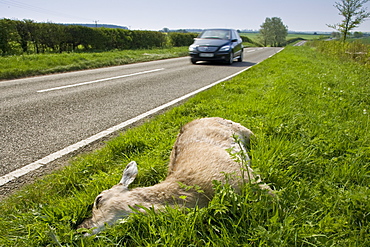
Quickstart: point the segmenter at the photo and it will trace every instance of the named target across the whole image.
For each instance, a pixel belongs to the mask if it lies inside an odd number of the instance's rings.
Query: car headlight
[[[196,51],[198,46],[196,45],[190,45],[189,47],[189,51],[192,52],[192,51]]]
[[[219,51],[228,51],[232,48],[231,47],[230,45],[224,45],[226,46],[221,47]]]

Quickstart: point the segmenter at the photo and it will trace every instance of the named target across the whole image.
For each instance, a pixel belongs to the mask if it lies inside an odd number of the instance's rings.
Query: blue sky
[[[17,20],[29,19],[39,22],[68,23],[92,23],[121,25],[137,30],[160,30],[166,27],[172,29],[195,28],[205,28],[220,27],[240,29],[253,29],[258,30],[266,17],[280,17],[289,30],[296,31],[334,31],[325,25],[339,23],[342,19],[334,5],[336,0],[235,0],[231,1],[219,0],[189,0],[185,1],[167,0],[114,0],[98,1],[76,0],[0,0],[0,18],[19,19]],[[366,20],[356,31],[370,32],[370,20]],[[365,6],[370,12],[370,1]]]

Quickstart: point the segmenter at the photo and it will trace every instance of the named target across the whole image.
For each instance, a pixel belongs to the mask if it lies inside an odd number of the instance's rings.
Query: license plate
[[[199,56],[202,57],[214,57],[214,54],[212,53],[200,53]]]

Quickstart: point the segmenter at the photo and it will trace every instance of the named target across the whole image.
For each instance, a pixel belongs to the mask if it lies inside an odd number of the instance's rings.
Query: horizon
[[[64,23],[44,22],[37,22],[33,20],[30,20],[35,22],[36,23],[48,23],[60,25],[73,25],[90,26],[94,27],[96,24],[98,28],[102,27],[111,26],[106,28],[121,28],[134,31],[138,30],[139,31],[163,31],[163,29],[159,30],[135,29],[130,29],[126,26],[108,23],[101,23],[97,24],[93,23],[82,23],[84,22],[78,23]],[[333,29],[333,31],[310,31],[292,30],[288,29],[288,33],[295,33],[312,34],[314,35],[315,33],[320,34],[330,34],[334,32],[338,32],[339,31]],[[208,28],[201,29],[203,28],[180,28],[178,29],[169,29],[170,32],[175,32],[179,30],[184,30],[189,32],[189,30],[194,30],[201,31]],[[243,33],[259,33],[259,28],[258,30],[252,29],[235,29]],[[354,31],[350,33],[359,32],[361,32],[365,34],[370,34],[370,32]],[[17,21],[21,21],[23,20],[19,20]]]
[[[157,31],[167,28],[171,30],[188,29],[203,29],[216,27],[223,28],[232,28],[242,30],[258,30],[267,17],[279,17],[291,32],[332,32],[336,30],[326,25],[338,23],[344,18],[334,6],[336,0],[259,0],[235,0],[232,8],[220,0],[205,0],[200,2],[195,0],[189,0],[185,3],[166,0],[157,1],[149,0],[136,1],[114,0],[103,5],[101,3],[84,0],[76,1],[70,0],[56,1],[38,0],[0,0],[1,11],[0,19],[22,20],[27,19],[43,23],[88,24],[102,24],[124,26],[131,30],[150,30]],[[370,31],[370,20],[366,19],[359,27],[352,30],[366,33]],[[363,6],[369,11],[370,1]]]

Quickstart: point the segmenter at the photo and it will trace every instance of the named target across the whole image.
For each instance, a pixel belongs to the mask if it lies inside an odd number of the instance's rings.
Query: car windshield
[[[205,30],[204,32],[200,34],[199,38],[204,39],[230,39],[231,35],[229,30]]]

